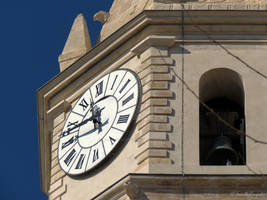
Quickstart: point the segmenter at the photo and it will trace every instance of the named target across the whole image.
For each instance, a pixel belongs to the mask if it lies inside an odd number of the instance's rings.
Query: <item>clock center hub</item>
[[[84,126],[81,126],[79,132],[78,138],[78,142],[82,148],[89,148],[92,146],[97,144],[104,137],[111,127],[116,117],[118,108],[118,104],[116,98],[112,96],[109,96],[95,103],[92,107],[87,113],[83,120],[84,121],[90,118],[92,119],[86,124],[88,125]]]

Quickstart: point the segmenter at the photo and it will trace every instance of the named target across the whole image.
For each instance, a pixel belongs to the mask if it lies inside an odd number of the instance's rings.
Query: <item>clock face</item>
[[[140,83],[135,74],[129,70],[122,69],[120,70],[116,70],[104,76],[95,82],[80,98],[71,111],[66,121],[60,137],[58,151],[58,157],[61,168],[67,173],[71,175],[77,175],[87,172],[96,166],[108,156],[125,134],[130,124],[136,113],[139,100],[139,93]]]

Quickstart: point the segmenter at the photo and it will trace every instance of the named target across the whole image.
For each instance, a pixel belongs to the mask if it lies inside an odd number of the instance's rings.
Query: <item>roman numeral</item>
[[[118,120],[117,123],[118,124],[123,123],[127,123],[129,116],[130,115],[120,115]]]
[[[76,122],[68,122],[68,126],[67,124],[68,129],[66,131],[62,132],[62,135],[61,133],[60,137],[64,137],[72,133],[70,132],[75,129],[78,123],[78,121],[74,121]],[[74,127],[71,127],[72,126]]]
[[[63,149],[77,140],[77,138],[78,137],[74,136],[71,138],[66,142],[62,144],[62,149]]]
[[[67,128],[68,127],[73,126],[77,126],[75,125],[79,122],[77,121],[73,122],[68,122]]]
[[[95,97],[99,96],[103,91],[103,81],[102,81],[96,85],[96,96]]]
[[[109,136],[109,137],[111,144],[112,145],[117,141],[113,138]]]
[[[73,149],[72,150],[69,155],[68,155],[64,161],[67,166],[69,165],[75,156],[76,155],[76,151],[77,150]]]
[[[84,161],[85,155],[86,154],[81,154],[78,162],[75,168],[76,169],[81,169]]]
[[[98,149],[95,149],[93,155],[93,161],[94,163],[97,159],[98,161],[99,156],[98,153]]]
[[[128,103],[128,102],[134,98],[134,93],[131,94],[131,95],[124,100],[122,102],[122,106],[123,106]]]
[[[114,80],[112,85],[111,90],[113,90],[114,85],[117,79],[118,75],[117,74]]]
[[[81,107],[82,105],[83,111],[86,110],[87,106],[88,108],[88,104],[84,98],[79,104]]]
[[[119,93],[123,93],[122,92],[130,82],[130,79],[128,79],[126,83],[124,85],[119,92]]]

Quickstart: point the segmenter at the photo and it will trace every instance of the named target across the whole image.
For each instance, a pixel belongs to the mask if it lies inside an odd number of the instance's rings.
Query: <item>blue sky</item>
[[[97,39],[101,27],[100,22],[93,22],[93,16],[97,11],[102,10],[108,11],[113,1],[113,0],[84,1],[80,0],[64,1],[60,0],[54,1],[37,1],[29,0],[27,1],[10,1],[7,3],[1,3],[0,8],[0,46],[1,74],[0,82],[2,111],[1,114],[1,133],[2,138],[0,148],[1,155],[0,174],[0,200],[15,200],[19,199],[36,200],[47,200],[47,196],[42,193],[40,189],[40,179],[39,160],[38,137],[36,94],[36,90],[59,73],[59,67],[57,59],[63,48],[73,21],[79,13],[83,13],[87,21],[88,27],[93,45]]]

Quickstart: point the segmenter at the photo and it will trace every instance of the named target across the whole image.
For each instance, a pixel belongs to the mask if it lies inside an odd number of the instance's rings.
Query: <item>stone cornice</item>
[[[184,176],[176,174],[170,174],[166,175],[160,174],[129,174],[124,177],[93,198],[93,200],[97,200],[112,199],[116,196],[117,199],[119,195],[126,195],[132,199],[141,197],[147,192],[161,192],[168,191],[168,193],[175,193],[180,194],[183,190],[185,193],[192,192],[198,192],[202,193],[211,190],[216,193],[216,191],[223,193],[223,192],[244,193],[261,193],[263,189],[267,188],[267,177],[260,175],[194,175],[186,175]]]

